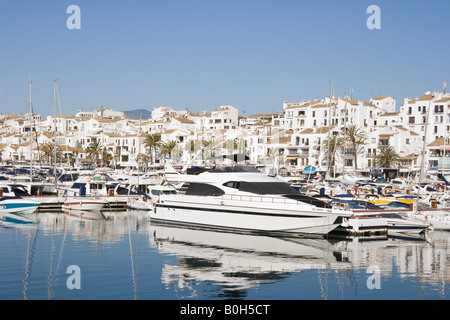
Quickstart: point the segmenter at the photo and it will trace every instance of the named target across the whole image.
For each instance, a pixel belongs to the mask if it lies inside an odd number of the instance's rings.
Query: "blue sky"
[[[281,111],[283,101],[311,100],[328,96],[332,80],[335,96],[343,96],[353,87],[355,99],[366,100],[378,95],[391,95],[401,105],[404,97],[417,97],[428,91],[442,90],[443,81],[450,82],[450,51],[448,15],[450,2],[445,0],[415,1],[318,0],[314,1],[288,0],[144,0],[121,1],[114,0],[0,0],[0,113],[26,113],[28,106],[28,81],[31,80],[34,111],[43,115],[53,114],[53,80],[57,78],[62,114],[75,114],[79,108],[89,111],[102,105],[118,110],[142,108],[152,110],[154,106],[168,105],[180,110],[187,108],[192,111],[213,110],[219,105],[234,105],[243,114],[260,113],[263,103],[265,112]],[[381,30],[369,30],[366,26],[368,5],[377,4],[381,10]],[[71,5],[79,5],[81,12],[81,30],[68,30],[66,8]]]

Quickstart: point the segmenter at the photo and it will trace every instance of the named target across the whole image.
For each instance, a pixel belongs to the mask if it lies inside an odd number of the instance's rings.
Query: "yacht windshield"
[[[225,192],[215,186],[201,183],[190,183],[187,189],[185,194],[188,195],[209,196],[220,196],[224,194]]]
[[[239,191],[249,192],[259,194],[298,194],[299,192],[288,184],[284,182],[252,182],[240,181]]]

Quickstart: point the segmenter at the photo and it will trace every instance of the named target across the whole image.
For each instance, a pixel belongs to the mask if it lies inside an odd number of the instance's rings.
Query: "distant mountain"
[[[151,117],[151,111],[144,109],[134,109],[136,110],[121,111],[123,112],[129,117],[133,119],[147,119]]]

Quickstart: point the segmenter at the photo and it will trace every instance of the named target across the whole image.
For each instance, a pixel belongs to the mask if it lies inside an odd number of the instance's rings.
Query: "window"
[[[443,107],[445,106],[441,105],[435,105],[434,108],[434,112],[437,113],[443,113]]]
[[[224,194],[225,194],[225,192],[219,188],[215,186],[207,184],[199,183],[190,183],[186,191],[186,195],[190,195],[209,196],[220,196]]]
[[[225,183],[222,185],[228,187],[232,188],[239,189],[240,185],[240,181],[230,181]]]
[[[242,191],[254,193],[259,194],[298,194],[298,191],[293,188],[288,184],[284,182],[251,182],[241,181],[240,184],[239,190]]]

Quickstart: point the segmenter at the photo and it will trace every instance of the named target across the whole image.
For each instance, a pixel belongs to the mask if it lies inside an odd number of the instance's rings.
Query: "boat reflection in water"
[[[322,291],[321,298],[327,298],[328,292],[323,287],[325,282],[334,287],[335,279],[346,278],[348,283],[355,283],[360,286],[359,292],[373,293],[366,286],[367,278],[372,274],[370,270],[375,266],[383,282],[393,278],[393,270],[397,270],[399,278],[417,278],[417,282],[431,284],[444,288],[450,281],[448,274],[447,260],[449,249],[448,236],[438,233],[426,241],[419,237],[401,238],[388,238],[384,240],[366,241],[356,238],[352,241],[343,241],[323,239],[280,238],[180,228],[163,225],[151,225],[150,229],[153,235],[150,239],[160,254],[168,254],[177,256],[178,265],[164,264],[162,271],[162,282],[166,287],[181,292],[182,288],[196,297],[198,283],[209,283],[219,286],[221,291],[218,297],[241,298],[247,297],[249,290],[262,286],[273,284],[300,272],[311,270]],[[332,274],[337,274],[330,281],[325,278]],[[304,281],[311,281],[310,276],[304,276]],[[312,297],[309,292],[305,292],[306,297]]]
[[[430,232],[429,238],[389,238],[371,241],[359,237],[352,240],[286,238],[181,228],[150,222],[148,213],[140,211],[114,212],[102,212],[102,216],[89,216],[71,211],[66,213],[38,213],[38,222],[33,227],[18,225],[17,230],[28,235],[14,246],[6,245],[8,241],[0,242],[0,249],[11,254],[23,254],[17,259],[4,260],[6,273],[3,278],[16,283],[14,288],[0,292],[0,297],[10,297],[22,294],[24,299],[42,299],[44,291],[48,298],[67,299],[81,298],[86,299],[218,299],[229,298],[252,299],[357,299],[385,298],[399,299],[449,297],[447,288],[450,281],[448,259],[450,252],[450,238],[447,232]],[[67,290],[65,268],[74,263],[82,267],[82,291]],[[372,266],[376,266],[380,273],[382,290],[369,290],[366,285]],[[10,225],[0,222],[5,231],[0,234],[5,239],[21,239]],[[37,257],[41,257],[50,253],[46,268],[42,269],[33,266]],[[16,261],[25,261],[25,267]]]
[[[69,209],[71,210],[64,209],[64,214],[74,217],[87,220],[105,220],[106,218],[104,214],[99,210],[87,210]]]
[[[177,255],[178,265],[164,265],[162,272],[162,282],[167,286],[174,285],[179,288],[189,287],[189,283],[200,281],[212,282],[221,286],[225,291],[230,290],[236,292],[258,286],[266,281],[272,282],[283,278],[292,273],[308,269],[346,268],[351,266],[341,252],[334,247],[332,243],[325,239],[292,239],[263,236],[178,228],[161,225],[157,226],[150,225],[153,235],[151,241],[161,254],[172,254]]]

